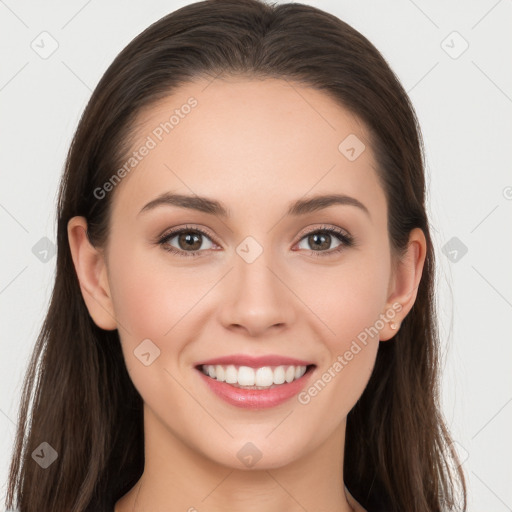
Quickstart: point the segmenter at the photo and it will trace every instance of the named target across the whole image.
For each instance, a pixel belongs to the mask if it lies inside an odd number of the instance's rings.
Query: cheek
[[[340,272],[323,281],[323,294],[316,293],[315,305],[311,309],[317,312],[323,326],[318,324],[322,332],[321,337],[326,348],[315,378],[299,397],[299,401],[310,414],[311,422],[315,423],[314,418],[324,418],[322,428],[328,431],[334,430],[354,406],[362,394],[372,373],[379,345],[379,332],[383,325],[379,317],[383,310],[387,281],[379,272]]]
[[[306,280],[302,280],[298,291],[298,295],[307,299],[307,304],[313,312],[317,313],[318,317],[325,326],[325,338],[332,348],[343,349],[347,343],[365,329],[374,325],[380,314],[384,312],[387,295],[389,276],[389,258],[360,253],[354,253],[339,265],[327,267],[315,267],[311,266],[307,269],[303,269],[303,273],[308,276]]]
[[[111,251],[110,289],[125,361],[127,369],[133,383],[145,401],[157,410],[162,408],[163,396],[179,407],[186,408],[190,398],[188,394],[181,392],[172,377],[175,373],[175,364],[186,344],[187,336],[183,331],[188,326],[184,318],[205,292],[199,284],[198,277],[189,279],[187,271],[167,265],[165,259],[155,251],[139,250],[118,244],[118,249]],[[145,353],[149,353],[148,359],[144,360]]]
[[[361,253],[346,259],[344,264],[326,269],[318,269],[310,273],[310,283],[314,283],[314,287],[309,287],[308,304],[320,320],[321,337],[327,348],[326,357],[322,359],[320,372],[316,382],[304,397],[304,402],[315,401],[317,407],[329,409],[330,405],[337,404],[336,410],[338,414],[332,419],[334,423],[351,409],[362,393],[371,375],[379,344],[379,333],[384,326],[381,315],[385,310],[389,277],[389,259],[376,253]],[[299,293],[304,297],[306,292],[305,286]]]
[[[154,257],[158,249],[149,252],[127,248],[116,253],[112,251],[111,289],[114,311],[119,324],[125,327],[123,339],[127,337],[134,343],[139,343],[145,338],[161,340],[186,313],[190,308],[193,301],[198,299],[198,290],[193,285],[187,286],[186,272],[181,269],[165,265],[165,261]]]

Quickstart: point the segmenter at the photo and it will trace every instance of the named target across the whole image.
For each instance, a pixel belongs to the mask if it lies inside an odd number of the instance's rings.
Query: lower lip
[[[200,369],[196,369],[204,381],[215,394],[230,404],[241,408],[254,409],[265,409],[279,405],[296,395],[303,389],[316,367],[312,367],[300,378],[289,383],[285,383],[272,388],[262,390],[238,388],[209,377],[203,373]]]

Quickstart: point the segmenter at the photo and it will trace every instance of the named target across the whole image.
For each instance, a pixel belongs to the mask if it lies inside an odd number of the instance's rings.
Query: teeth
[[[257,368],[253,368],[245,366],[236,367],[233,365],[203,365],[201,368],[203,372],[210,377],[219,381],[231,384],[235,387],[258,389],[267,389],[285,383],[289,383],[301,377],[305,374],[307,366],[282,366],[272,367],[268,366]]]
[[[255,372],[253,368],[249,367],[241,366],[238,371],[238,384],[245,386],[255,386]],[[220,376],[216,379],[220,381]],[[218,368],[222,368],[221,366]],[[217,366],[216,369],[217,371]],[[262,384],[257,384],[260,385]]]
[[[233,365],[230,365],[226,368],[225,373],[225,382],[231,384],[236,384],[238,379],[238,373],[236,369]],[[219,381],[221,376],[219,371]],[[223,368],[221,367],[219,366],[219,368]]]
[[[285,381],[285,370],[283,366],[276,367],[273,373],[273,380],[274,384],[283,384]]]
[[[260,367],[255,372],[255,385],[263,387],[269,387],[274,384],[273,379],[273,371],[271,367]]]

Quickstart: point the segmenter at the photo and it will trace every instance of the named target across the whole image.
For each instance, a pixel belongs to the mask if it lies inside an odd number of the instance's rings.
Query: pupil
[[[189,247],[191,247],[195,244],[196,244],[199,239],[199,236],[197,235],[193,235],[187,234],[182,236],[185,240],[185,244]]]
[[[316,234],[311,236],[315,239],[315,242],[313,243],[318,243],[318,239],[322,237],[325,239],[326,239],[326,235],[322,234]],[[325,242],[323,245],[320,241],[320,246],[325,246]]]

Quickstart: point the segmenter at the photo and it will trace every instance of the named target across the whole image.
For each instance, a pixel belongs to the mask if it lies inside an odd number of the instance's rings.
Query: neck
[[[313,438],[310,443],[310,451],[301,458],[277,467],[264,466],[264,456],[252,469],[239,469],[218,464],[197,451],[192,449],[175,436],[145,408],[144,412],[145,434],[145,466],[143,474],[135,486],[116,503],[115,512],[136,512],[144,510],[157,510],[199,512],[206,509],[210,512],[222,512],[229,509],[244,512],[303,512],[307,510],[322,510],[328,512],[350,512],[362,510],[343,486],[343,458],[345,434],[345,422],[323,444],[316,446]]]

